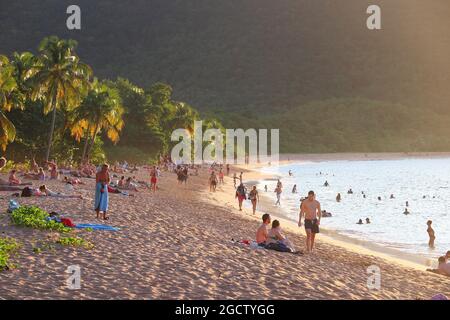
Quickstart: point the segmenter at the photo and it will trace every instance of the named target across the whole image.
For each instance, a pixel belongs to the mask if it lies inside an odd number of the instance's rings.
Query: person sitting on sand
[[[362,219],[359,219],[358,223],[356,224],[361,225],[363,224],[363,223]]]
[[[282,234],[280,226],[280,222],[278,220],[274,220],[272,223],[272,228],[268,231],[266,243],[268,245],[272,243],[281,244],[288,248],[293,252],[295,251],[293,246],[291,242]]]
[[[16,172],[17,172],[14,168],[12,171],[11,169],[8,179],[8,181],[11,186],[24,185],[30,185],[31,183],[26,184],[22,184],[20,180],[16,177]]]
[[[253,215],[255,215],[256,211],[257,202],[259,201],[259,195],[255,185],[253,187],[249,194],[249,199],[251,200],[252,206]]]
[[[263,214],[262,218],[262,222],[261,226],[257,229],[256,236],[256,241],[259,246],[264,247],[266,246],[266,244],[268,237],[268,233],[267,226],[271,223],[271,219],[270,215],[266,213],[267,214]]]
[[[341,195],[339,192],[336,197],[336,201],[339,202],[341,201]]]
[[[428,245],[430,248],[434,248],[435,244],[434,246],[435,238],[435,234],[434,230],[431,226],[433,221],[429,220],[427,222],[428,229],[427,227],[427,232],[429,236],[429,241]]]
[[[133,182],[132,177],[128,177],[125,182],[125,183],[123,187],[124,189],[133,191],[138,192],[138,190],[137,185]]]
[[[58,169],[56,162],[52,162],[46,161],[45,163],[49,165],[50,169],[50,179],[57,179],[59,178],[59,174]]]
[[[369,218],[366,218],[366,224],[370,224],[371,222]]]
[[[68,195],[50,190],[46,185],[42,185],[39,187],[39,191],[40,191],[42,195],[50,197],[65,198],[73,198],[82,199],[84,198],[80,195]]]
[[[442,275],[450,276],[450,262],[449,264],[445,256],[443,256],[439,258],[438,263],[438,269]]]
[[[297,186],[298,185],[294,184],[292,191],[293,194],[297,193]]]
[[[236,198],[238,199],[239,211],[242,211],[242,204],[245,199],[246,201],[246,189],[242,182],[240,184],[236,190],[235,197]]]

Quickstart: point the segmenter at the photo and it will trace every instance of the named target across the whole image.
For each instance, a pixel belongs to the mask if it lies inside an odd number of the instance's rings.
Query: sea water
[[[382,248],[386,248],[416,256],[424,257],[433,262],[437,257],[445,254],[450,247],[450,158],[433,159],[368,160],[360,161],[342,161],[308,162],[262,168],[263,173],[271,175],[275,178],[279,176],[283,184],[283,191],[281,203],[282,210],[288,219],[298,221],[299,201],[301,197],[305,197],[310,189],[315,191],[317,200],[321,203],[322,209],[332,213],[332,217],[322,219],[321,227],[353,239],[375,244]],[[259,181],[259,191],[264,194],[264,185],[268,186],[268,196],[276,200],[273,191],[277,183],[274,179]],[[436,237],[434,249],[428,247],[427,221],[432,219]],[[409,204],[409,215],[404,215],[407,200]],[[294,184],[297,185],[298,194],[291,193]],[[342,200],[338,203],[336,199],[337,192],[341,194]],[[356,224],[360,218],[364,221],[363,225]],[[371,224],[364,223],[366,218],[370,218]],[[348,189],[353,189],[353,194],[347,194]],[[324,186],[326,180],[329,184],[328,188]],[[288,175],[290,169],[293,176]],[[391,193],[395,198],[391,199]]]

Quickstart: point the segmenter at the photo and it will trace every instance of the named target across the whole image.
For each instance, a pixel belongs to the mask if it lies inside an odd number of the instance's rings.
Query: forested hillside
[[[421,0],[341,0],[233,0],[221,1],[199,0],[137,0],[129,1],[107,0],[77,0],[82,10],[82,31],[68,31],[65,23],[67,6],[74,3],[64,0],[18,1],[0,0],[0,54],[8,54],[14,51],[34,51],[39,40],[50,35],[75,39],[80,44],[77,51],[81,59],[91,66],[98,77],[113,79],[123,76],[144,89],[159,81],[170,84],[174,90],[174,99],[187,102],[195,107],[205,116],[217,116],[227,127],[268,127],[281,128],[281,144],[283,152],[390,151],[419,151],[450,150],[450,127],[447,122],[450,117],[450,29],[448,0],[425,1]],[[369,4],[379,4],[382,9],[382,31],[369,31],[366,27],[366,10]]]

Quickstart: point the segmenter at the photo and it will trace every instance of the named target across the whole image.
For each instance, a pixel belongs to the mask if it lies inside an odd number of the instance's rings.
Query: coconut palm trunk
[[[86,157],[87,150],[88,148],[89,140],[89,136],[90,128],[88,128],[88,130],[86,132],[85,141],[83,149],[83,151],[81,159],[81,164],[83,164]]]
[[[46,161],[50,161],[49,160],[52,144],[54,131],[56,119],[56,114],[57,112],[55,103],[56,101],[56,92],[55,94],[52,101],[52,119],[49,136],[48,141],[48,143],[46,155]]]
[[[90,159],[90,155],[94,145],[95,144],[95,140],[98,133],[99,126],[99,122],[97,121],[94,132],[94,134],[90,142],[87,154],[87,158],[88,160]]]

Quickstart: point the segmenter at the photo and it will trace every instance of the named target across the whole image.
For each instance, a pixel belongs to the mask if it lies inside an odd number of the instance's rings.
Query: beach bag
[[[27,187],[26,187],[22,190],[21,195],[21,197],[31,197],[33,194],[33,190],[31,188]]]
[[[61,218],[61,222],[64,226],[69,227],[75,227],[75,225],[72,221],[71,219],[67,218]]]
[[[20,206],[16,201],[11,199],[9,202],[8,208],[7,211],[8,213],[12,213],[12,212],[20,207]]]

